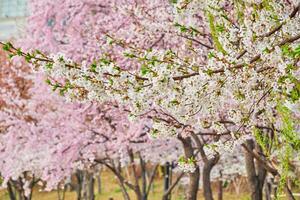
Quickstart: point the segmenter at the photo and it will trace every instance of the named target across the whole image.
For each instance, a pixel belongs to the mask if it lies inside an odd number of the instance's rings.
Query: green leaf
[[[46,79],[45,82],[49,85],[51,85],[51,81],[48,79]]]
[[[111,61],[109,59],[105,58],[101,58],[100,61],[102,64],[107,65],[111,63]],[[96,63],[95,62],[95,64],[96,64]]]
[[[3,45],[2,49],[5,51],[9,51],[13,46],[10,42],[7,42],[7,43]]]
[[[30,62],[32,58],[32,55],[29,53],[28,52],[25,56],[25,60],[28,62]]]
[[[91,64],[90,69],[92,72],[96,72],[97,64],[95,62]]]
[[[300,45],[293,50],[293,54],[294,58],[300,58]]]
[[[209,69],[205,70],[207,71],[204,71],[206,74],[210,76],[213,75],[213,70]]]
[[[170,104],[175,105],[179,105],[179,101],[175,99],[171,101],[170,100]]]
[[[130,58],[135,58],[137,56],[131,53],[126,52],[125,51],[124,56]]]
[[[111,84],[112,86],[114,82],[113,79],[109,79],[110,86]]]
[[[224,25],[216,25],[216,31],[220,32],[221,33],[225,31],[225,29]]]
[[[18,56],[22,56],[22,52],[20,48],[17,49],[17,54]]]
[[[146,65],[142,65],[141,67],[141,71],[142,75],[145,75],[150,72],[150,70]]]
[[[209,52],[208,55],[209,60],[210,59],[215,57],[215,54],[213,52]]]
[[[57,83],[56,83],[52,86],[52,90],[55,91],[61,86]]]
[[[47,64],[46,62],[46,69],[51,70],[53,67],[53,63],[48,62]]]

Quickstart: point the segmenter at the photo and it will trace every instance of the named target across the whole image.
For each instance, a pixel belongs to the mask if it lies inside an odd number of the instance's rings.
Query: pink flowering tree
[[[99,52],[99,59],[93,62],[95,55],[79,58],[72,56],[74,61],[59,54],[47,56],[39,52],[25,53],[16,49],[9,44],[4,45],[5,49],[16,55],[21,55],[46,73],[51,79],[50,84],[62,90],[67,98],[88,101],[106,102],[114,100],[127,106],[132,116],[142,119],[146,117],[151,118],[151,136],[156,137],[176,137],[183,145],[186,157],[180,160],[181,164],[190,170],[190,183],[186,199],[196,199],[198,189],[199,167],[196,163],[198,154],[203,161],[203,182],[210,181],[210,172],[219,159],[223,150],[240,144],[245,151],[246,169],[250,186],[252,199],[261,199],[264,181],[267,173],[279,177],[290,198],[294,198],[285,181],[290,178],[289,174],[299,154],[299,117],[298,113],[299,105],[299,5],[298,1],[239,1],[233,3],[229,1],[173,1],[175,7],[164,7],[168,18],[163,17],[142,9],[140,5],[154,5],[149,2],[137,1],[127,7],[125,2],[119,7],[109,7],[117,10],[116,14],[124,20],[126,15],[137,20],[124,25],[124,29],[111,29],[91,35],[85,38],[98,38],[91,44],[96,44],[105,49]],[[39,36],[57,40],[63,45],[72,44],[72,39],[65,35],[57,37],[59,30],[48,28]],[[144,38],[152,38],[148,34],[157,36],[156,26],[165,34],[149,45]],[[210,184],[205,184],[204,193],[207,200],[213,199]],[[161,46],[154,46],[165,39],[168,43]],[[78,19],[78,12],[69,19]],[[78,44],[85,46],[88,42]],[[58,22],[54,20],[54,27]],[[97,22],[91,19],[92,24]],[[104,41],[101,36],[106,36]],[[79,32],[83,35],[87,32]],[[279,165],[275,165],[275,160]]]
[[[28,19],[33,22],[28,29],[30,33],[37,37],[31,37],[25,40],[27,44],[34,44],[38,47],[49,52],[54,52],[58,49],[67,55],[77,60],[84,60],[90,62],[99,54],[106,54],[113,58],[125,68],[135,62],[123,56],[124,54],[130,57],[130,52],[124,52],[125,43],[119,41],[120,45],[112,46],[109,43],[115,38],[124,38],[127,42],[145,48],[156,48],[167,49],[171,47],[181,49],[179,44],[188,39],[186,35],[176,33],[177,28],[173,25],[174,17],[172,14],[172,5],[164,1],[110,1],[98,3],[93,1],[69,2],[63,4],[51,2],[42,2],[32,1],[32,10],[34,14]],[[194,157],[193,149],[191,140],[184,142],[187,152],[187,159],[181,159],[181,166],[185,167],[194,171],[193,157]],[[193,182],[191,189],[194,193],[198,190],[199,174],[198,169],[195,170],[196,176],[190,174]],[[40,12],[40,8],[46,6],[47,12]],[[55,12],[59,9],[65,11],[60,13]],[[213,163],[218,160],[218,156],[214,159]],[[206,48],[213,48],[206,44]],[[74,46],[76,46],[76,52],[74,52]],[[162,117],[166,117],[164,112]],[[104,63],[107,59],[103,58]],[[106,26],[109,22],[110,26]],[[148,114],[153,116],[153,113]],[[203,45],[201,43],[196,45]],[[191,51],[188,53],[195,53]]]
[[[26,199],[26,196],[31,196],[31,190],[37,179],[29,174],[25,171],[20,171],[20,165],[25,164],[15,159],[16,164],[18,163],[19,167],[13,168],[10,166],[6,169],[5,165],[10,165],[12,159],[17,156],[22,147],[16,144],[20,141],[25,140],[19,135],[6,135],[5,133],[18,131],[19,132],[24,132],[24,136],[30,134],[31,123],[34,123],[35,119],[31,117],[26,106],[27,103],[31,96],[29,90],[32,85],[32,83],[29,77],[30,69],[23,63],[14,64],[8,60],[8,58],[2,50],[0,56],[1,69],[0,72],[0,83],[1,87],[0,92],[0,133],[1,153],[0,158],[1,162],[1,175],[3,176],[4,171],[10,174],[10,177],[4,177],[4,182],[7,183],[8,192],[11,199],[15,199],[17,194],[19,199]],[[7,152],[5,150],[9,150],[10,157],[7,156]],[[21,173],[13,173],[14,170]]]
[[[130,126],[121,120],[112,122],[114,124],[109,126],[102,121],[109,120],[103,118],[100,110],[105,108],[101,106],[91,106],[95,109],[94,113],[100,112],[98,116],[92,115],[90,109],[83,111],[80,104],[70,104],[63,102],[58,96],[44,93],[48,91],[44,86],[43,77],[39,74],[31,76],[32,80],[35,84],[31,90],[32,97],[26,101],[26,108],[34,122],[27,124],[23,121],[16,122],[16,126],[4,135],[2,139],[4,146],[3,158],[11,158],[10,162],[4,162],[2,175],[6,179],[19,176],[25,171],[31,173],[47,183],[46,189],[50,189],[54,188],[77,168],[83,165],[79,162],[89,161],[94,162],[85,156],[100,157],[101,147],[105,146],[106,157],[108,154],[110,159],[114,160],[118,156],[117,148],[123,147],[124,149],[128,148],[133,151],[132,147],[129,147],[132,138],[136,137],[138,131],[134,132],[134,129],[130,129],[131,133],[126,136],[123,126]],[[163,150],[164,154],[156,154],[150,155],[151,151],[146,149],[153,148],[151,143],[147,145],[135,145],[134,149],[141,149],[149,154],[141,153],[141,150],[135,150],[134,153],[138,153],[147,161],[156,157],[158,163],[163,163],[163,158],[167,152],[170,161],[172,153],[178,157],[178,151],[171,151]],[[73,32],[67,32],[75,27],[66,30],[63,26],[58,26],[52,31],[57,34],[73,34],[72,38],[76,38]],[[155,143],[155,148],[166,148],[173,149],[173,143],[163,139],[160,147],[159,141]],[[71,17],[75,17],[74,21],[78,20],[78,23],[82,23],[83,18],[77,18],[76,14],[73,9],[66,13]],[[91,9],[94,5],[87,1],[83,4],[74,4],[80,9],[84,6],[88,6],[87,9]],[[65,52],[71,55],[81,55],[80,51],[75,53],[71,51],[72,44],[65,48]],[[56,84],[53,84],[49,78],[46,82],[62,93],[65,91]],[[154,38],[153,45],[154,46],[160,43],[164,36],[162,35],[158,38]],[[111,116],[113,110],[115,116],[120,117],[120,112],[112,107],[110,113]],[[43,37],[38,36],[32,38],[43,38],[46,45],[50,38],[42,34]],[[52,46],[48,46],[41,47],[49,52],[55,51]],[[96,135],[100,133],[94,130],[95,129],[107,132],[99,135],[103,137],[95,139]],[[16,157],[10,156],[12,150],[17,152],[23,150]],[[67,16],[55,16],[58,22]],[[10,146],[6,141],[16,142],[16,146]],[[112,3],[104,13],[116,6]],[[85,37],[81,37],[82,41],[90,39],[90,35]],[[149,137],[144,135],[143,143],[146,143]],[[11,166],[18,166],[17,170],[11,171]],[[49,43],[57,45],[63,43],[53,43],[57,40],[53,40]],[[90,149],[91,146],[98,150],[96,153]],[[28,45],[34,41],[27,39]],[[89,50],[89,56],[93,55],[93,51]],[[17,136],[23,139],[14,141]],[[110,142],[105,141],[107,136],[110,138]],[[23,163],[32,162],[32,165],[27,165]],[[25,131],[19,132],[21,126]],[[38,145],[34,149],[32,146],[37,143]],[[120,14],[119,19],[125,16]],[[114,14],[119,16],[119,11]],[[87,47],[83,44],[82,49]],[[103,17],[102,11],[99,11],[101,15]],[[46,19],[40,17],[36,19]],[[99,30],[102,34],[104,30]],[[115,126],[114,131],[111,126]],[[86,155],[81,153],[86,151]],[[30,155],[35,155],[35,157],[30,157]],[[123,113],[125,117],[128,114]],[[68,9],[67,5],[64,9]],[[31,23],[37,25],[39,23]],[[13,148],[18,145],[18,148]],[[88,123],[81,123],[85,121]]]
[[[125,199],[130,199],[125,187],[125,184],[136,193],[138,199],[147,199],[158,165],[174,161],[178,158],[182,151],[178,143],[169,139],[151,141],[147,134],[147,122],[132,121],[128,120],[128,112],[125,107],[120,107],[113,103],[100,104],[92,103],[81,104],[65,102],[60,96],[53,93],[45,82],[45,77],[41,74],[32,74],[26,73],[26,65],[22,63],[18,64],[19,68],[13,68],[3,57],[3,72],[1,78],[2,92],[1,129],[3,133],[0,138],[1,146],[1,174],[4,179],[4,185],[8,184],[9,188],[12,183],[19,188],[22,199],[31,199],[33,185],[38,182],[47,190],[55,189],[66,181],[76,170],[95,171],[98,163],[105,165],[117,176],[124,193]],[[137,181],[138,179],[137,166],[142,165],[143,183],[142,187],[136,182],[131,183],[121,172],[117,163],[123,164],[121,166],[130,166]],[[151,181],[148,186],[145,178],[146,164],[149,160],[155,167],[150,177]],[[135,163],[136,154],[140,160],[139,164]],[[158,154],[155,150],[162,149]],[[11,69],[20,70],[15,72]],[[173,191],[169,190],[166,195]],[[81,194],[79,190],[79,199]]]
[[[23,108],[20,112],[20,116],[13,115],[12,111],[17,114],[15,105],[5,105],[1,126],[3,130],[1,137],[1,174],[4,179],[4,183],[15,183],[21,177],[22,182],[18,183],[24,193],[22,198],[27,199],[31,198],[32,181],[37,182],[37,180],[46,184],[46,190],[50,190],[55,188],[68,177],[72,175],[77,169],[92,169],[92,166],[96,163],[95,159],[100,159],[109,158],[110,160],[125,159],[127,155],[121,155],[122,150],[133,152],[130,143],[146,143],[148,138],[143,131],[143,125],[136,122],[128,122],[127,113],[121,108],[110,106],[72,104],[64,102],[59,96],[51,93],[46,85],[42,76],[39,75],[34,77],[34,85],[27,92],[32,95],[27,99],[20,99],[19,102],[23,102]],[[4,79],[9,83],[14,77],[10,80]],[[4,68],[10,70],[11,66]],[[8,88],[9,92],[13,88]],[[6,90],[4,94],[8,94]]]

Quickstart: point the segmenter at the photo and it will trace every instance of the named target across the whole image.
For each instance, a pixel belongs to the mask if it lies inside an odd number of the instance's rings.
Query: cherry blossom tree
[[[81,123],[87,116],[83,117],[81,111],[80,105],[67,104],[54,95],[45,95],[46,89],[42,86],[42,76],[38,75],[33,78],[35,82],[35,87],[30,91],[35,95],[27,103],[26,107],[29,111],[30,119],[34,120],[34,123],[29,124],[25,121],[20,120],[15,122],[17,126],[12,129],[3,136],[3,143],[6,147],[2,158],[11,158],[10,162],[5,163],[3,167],[3,176],[8,178],[20,175],[24,171],[28,171],[36,174],[43,180],[47,181],[47,185],[48,189],[54,188],[59,182],[72,173],[77,166],[77,161],[81,159],[85,160],[84,155],[79,156],[84,145],[93,146],[89,143],[95,143],[99,142],[94,137],[95,133],[89,129],[87,125]],[[83,18],[76,16],[76,9],[81,9],[84,5],[88,10],[95,6],[87,1],[83,4],[78,3],[72,6],[79,6],[75,9],[70,10],[70,18],[73,14],[78,23],[82,23]],[[135,135],[128,135],[117,143],[116,136],[110,144],[116,148],[121,146],[119,145],[129,144],[128,141]],[[65,27],[59,27],[59,24],[53,32],[69,35],[71,28],[66,31]],[[11,151],[18,151],[14,146],[19,146],[19,151],[24,152],[14,157],[11,156]],[[5,141],[17,142],[18,144],[8,148],[9,144]],[[106,153],[113,159],[116,150],[109,150],[113,152]],[[20,167],[18,170],[10,171],[12,165]],[[82,40],[82,45],[87,38],[91,38],[89,35],[84,38],[79,35]],[[24,140],[18,141],[13,141],[17,135]],[[106,16],[107,8],[103,15],[101,10],[99,17]],[[70,51],[73,55],[82,55],[80,51],[75,53]],[[69,16],[58,16],[57,21]],[[70,50],[73,49],[73,44],[64,49]],[[120,120],[117,129],[124,125]],[[51,47],[47,45],[48,51],[54,51]],[[40,144],[33,149],[32,145],[36,143]],[[22,165],[30,161],[33,165]],[[63,9],[68,9],[68,4],[59,4],[67,6]],[[97,128],[104,129],[98,123]],[[99,145],[93,145],[100,151]],[[29,44],[34,40],[26,40]],[[22,126],[25,131],[20,132]],[[31,24],[38,25],[37,21]],[[35,40],[41,36],[33,37]],[[116,7],[113,4],[108,7]],[[84,44],[81,48],[87,48]],[[74,31],[72,38],[75,39]],[[46,19],[40,18],[36,16],[36,19]],[[32,159],[30,155],[36,156]],[[120,20],[123,16],[122,14],[119,18]],[[94,120],[98,119],[94,115]],[[113,148],[107,144],[108,148]],[[66,160],[62,164],[61,160]],[[115,15],[120,14],[117,11]],[[88,54],[91,55],[91,49]],[[158,37],[157,43],[160,42]],[[46,81],[51,84],[50,80]],[[119,118],[119,114],[115,113]],[[127,143],[123,143],[128,139]],[[61,41],[56,44],[61,44]],[[17,160],[21,162],[16,163]],[[37,4],[40,2],[34,2]],[[101,5],[98,7],[101,9]],[[158,148],[158,144],[155,146]],[[49,37],[44,38],[49,39]]]
[[[182,152],[181,146],[170,139],[162,140],[151,140],[146,133],[148,132],[147,124],[129,120],[127,109],[112,103],[100,104],[92,103],[82,104],[65,102],[61,97],[51,92],[42,74],[27,75],[28,79],[17,80],[17,73],[11,72],[13,64],[5,66],[2,79],[3,91],[3,113],[1,111],[3,132],[0,140],[2,145],[1,154],[1,174],[4,178],[4,183],[10,184],[20,182],[22,191],[23,199],[30,199],[33,185],[28,179],[33,179],[34,183],[38,182],[46,186],[46,190],[55,189],[77,170],[94,170],[97,163],[103,164],[113,171],[117,176],[125,195],[129,198],[124,183],[126,180],[119,170],[114,164],[119,162],[123,166],[136,166],[134,155],[139,155],[139,159],[142,165],[151,160],[152,164],[158,165],[167,161],[171,162],[176,160]],[[147,190],[142,189],[137,182],[133,185],[128,180],[126,183],[131,186],[139,199],[147,199],[157,168],[155,167]],[[24,64],[20,64],[20,76],[24,77]],[[15,81],[20,81],[20,91],[17,90]],[[27,92],[27,96],[22,97],[18,92]],[[24,81],[28,81],[28,88],[24,87]],[[9,91],[15,91],[8,99]],[[132,168],[134,174],[137,179],[136,169]],[[13,100],[20,104],[11,104]],[[18,114],[16,107],[20,106]],[[15,75],[6,77],[10,73]],[[145,179],[142,184],[147,184]],[[146,174],[146,168],[142,173]],[[153,150],[162,149],[158,152]],[[6,101],[11,105],[6,105]]]
[[[30,117],[26,108],[26,101],[30,98],[30,94],[29,90],[32,84],[28,76],[29,74],[30,68],[26,67],[21,63],[14,65],[10,62],[9,62],[8,58],[2,50],[0,53],[0,61],[1,65],[0,76],[0,83],[1,87],[0,94],[0,129],[1,137],[0,141],[1,145],[1,152],[3,152],[5,148],[9,148],[11,150],[10,155],[14,157],[19,148],[13,141],[23,140],[17,136],[12,136],[8,137],[2,134],[8,132],[13,131],[17,129],[21,130],[25,129],[21,127],[30,127],[30,123],[34,121],[34,119]],[[26,196],[30,196],[32,187],[36,182],[35,178],[27,174],[25,171],[17,176],[14,176],[11,167],[7,171],[12,175],[10,178],[5,180],[7,182],[8,190],[9,195],[11,199],[16,199],[17,197],[20,199],[27,199]],[[6,156],[6,153],[2,153],[0,157],[1,157],[1,170],[4,164],[11,162]],[[7,142],[3,142],[8,139],[14,139]],[[14,169],[17,171],[19,169]],[[2,175],[2,169],[1,172]]]
[[[199,153],[204,163],[203,172],[203,182],[210,180],[210,172],[217,163],[223,151],[239,144],[245,151],[246,169],[250,186],[252,199],[262,199],[262,189],[266,174],[269,173],[280,178],[282,185],[286,187],[289,197],[294,198],[284,182],[290,177],[288,173],[299,154],[299,77],[299,2],[274,0],[270,1],[218,1],[175,1],[173,9],[167,5],[164,10],[172,9],[167,20],[159,14],[159,18],[140,17],[150,15],[147,9],[142,13],[140,5],[155,5],[145,1],[130,7],[122,7],[115,13],[125,19],[122,11],[127,11],[127,15],[138,20],[128,24],[124,29],[110,29],[82,38],[97,38],[92,44],[101,46],[105,50],[93,51],[101,57],[94,62],[94,55],[82,59],[74,56],[74,61],[61,54],[57,54],[48,56],[39,52],[26,53],[13,47],[10,43],[4,45],[5,49],[16,55],[26,57],[28,61],[44,71],[50,78],[49,84],[61,90],[68,99],[103,102],[115,100],[128,108],[132,116],[141,119],[146,117],[152,119],[151,130],[152,137],[176,137],[183,145],[186,157],[180,160],[190,172],[190,182],[187,199],[196,199],[197,195],[199,175],[199,166],[195,164]],[[154,34],[157,24],[165,34],[152,44],[157,44],[167,39],[167,46],[157,47],[145,44],[145,38],[153,38],[148,35]],[[40,35],[48,38],[47,33],[62,44],[74,44],[67,39],[68,35],[57,37],[58,31],[54,30]],[[204,193],[206,199],[213,199],[210,184],[205,184]],[[104,43],[99,35],[105,35],[108,45]],[[89,43],[78,43],[82,46]],[[49,21],[57,25],[57,21]]]
[[[32,1],[33,16],[29,19],[33,22],[29,28],[30,35],[37,36],[26,39],[26,44],[34,44],[38,47],[49,52],[59,49],[76,60],[91,60],[99,53],[107,53],[118,60],[118,62],[124,66],[134,63],[128,59],[123,57],[123,45],[111,47],[106,40],[111,40],[110,34],[114,32],[113,37],[125,37],[128,42],[148,48],[161,48],[166,49],[171,47],[176,48],[180,48],[179,43],[187,39],[182,34],[177,36],[176,29],[173,25],[174,16],[171,15],[172,9],[171,5],[164,1],[134,1],[116,1],[101,2],[102,4],[97,3],[93,1],[69,2],[64,2],[63,4],[51,2],[40,2]],[[190,167],[193,171],[193,149],[191,141],[183,142],[189,150],[189,158],[185,160],[191,163],[181,162],[182,166]],[[196,169],[196,176],[190,175],[194,180],[191,188],[196,193],[198,186],[199,173]],[[41,6],[47,8],[48,12],[40,12]],[[59,14],[55,12],[57,9],[66,11]],[[77,47],[78,52],[74,52],[74,46]],[[109,21],[110,26],[103,26]],[[57,38],[64,38],[63,41]],[[175,41],[173,35],[177,38]]]

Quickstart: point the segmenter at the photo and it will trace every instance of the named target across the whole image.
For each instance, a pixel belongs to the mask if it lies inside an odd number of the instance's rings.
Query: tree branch
[[[146,194],[147,198],[150,192],[151,187],[153,183],[156,173],[158,169],[159,165],[157,165],[159,164],[155,165],[155,167],[151,174],[150,179],[149,181],[147,190]]]
[[[172,187],[169,187],[167,191],[163,194],[163,198],[161,199],[164,199],[164,197],[168,196],[172,191],[184,175],[184,173],[182,173],[176,178],[175,182],[170,186]]]

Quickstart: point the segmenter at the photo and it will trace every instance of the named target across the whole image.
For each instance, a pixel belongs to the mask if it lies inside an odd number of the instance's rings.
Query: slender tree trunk
[[[270,182],[266,181],[265,182],[264,190],[265,192],[265,200],[272,200],[271,198],[271,194],[272,190],[271,192],[271,186]]]
[[[170,171],[169,169],[170,174],[169,172],[170,176],[169,174],[169,179],[170,187],[172,185],[172,181],[173,171],[172,172],[173,166],[173,161],[170,166]],[[170,193],[169,198],[169,200],[173,199],[172,198],[172,193]]]
[[[134,190],[136,197],[137,200],[143,200],[143,198],[141,190],[139,184],[139,178],[137,172],[136,166],[134,160],[134,155],[132,150],[130,149],[128,149],[128,154],[130,159],[131,167],[134,177]]]
[[[212,167],[212,166],[208,164],[204,164],[202,176],[203,178],[203,193],[205,200],[213,200],[212,190],[211,187],[210,178],[210,174]]]
[[[277,199],[278,197],[278,192],[277,194],[278,190],[278,186],[276,184],[273,191],[274,199]]]
[[[83,171],[83,175],[82,188],[83,200],[88,200],[88,178],[87,171]]]
[[[82,198],[82,189],[83,175],[81,170],[77,170],[76,172],[77,184],[76,190],[77,196],[77,200],[81,200]]]
[[[128,193],[125,185],[129,186],[130,189],[134,189],[132,185],[128,183],[122,175],[122,173],[121,168],[120,168],[114,164],[113,160],[110,160],[110,164],[105,162],[97,161],[102,164],[103,164],[110,170],[112,171],[117,178],[118,181],[121,188],[124,200],[130,200],[130,197]]]
[[[196,168],[194,172],[193,173],[189,173],[190,184],[189,187],[188,191],[187,200],[197,200],[197,196],[199,187],[200,171],[199,166],[196,166]]]
[[[168,162],[167,161],[164,167],[164,192],[168,191],[168,190],[170,186],[170,163]],[[170,194],[169,194],[165,196],[164,195],[163,200],[170,200]]]
[[[14,193],[13,184],[9,181],[8,180],[7,187],[7,188],[9,195],[10,200],[16,200],[15,191]]]
[[[146,168],[146,164],[142,157],[140,153],[139,152],[139,157],[141,170],[142,184],[142,200],[147,200],[148,196],[147,198],[147,186],[146,171],[147,173]]]
[[[189,173],[189,183],[187,192],[187,196],[186,200],[197,200],[197,197],[199,185],[200,173],[199,167],[197,164],[195,167],[195,171],[191,173]],[[193,158],[194,156],[194,152],[192,144],[192,141],[190,137],[185,138],[179,137],[179,140],[182,142],[184,150],[185,156],[187,158]]]
[[[86,200],[93,200],[95,199],[94,186],[95,180],[93,176],[93,173],[87,172],[89,171],[84,171],[83,174],[82,189],[83,199]]]
[[[57,188],[57,192],[58,200],[64,200],[65,193],[65,189],[61,190],[58,186]]]
[[[218,200],[223,200],[223,182],[224,181],[220,180],[218,182]]]
[[[294,197],[292,192],[290,188],[286,182],[286,184],[285,189],[287,197],[288,197],[288,200],[296,200],[295,197]]]
[[[167,192],[166,190],[164,194],[163,195],[162,200],[164,200],[169,194],[170,196],[170,194],[173,190],[175,187],[179,182],[184,175],[183,171],[174,181],[170,187],[169,188]]]
[[[125,185],[122,181],[118,179],[119,185],[120,185],[124,200],[130,200],[130,197],[126,189]]]
[[[151,189],[153,191],[154,178],[155,178],[159,165],[158,164],[156,165],[155,166],[152,172],[148,178],[149,182],[148,180],[148,184],[146,194],[147,198],[149,195]]]
[[[95,200],[95,194],[94,189],[95,181],[94,177],[92,173],[90,173],[89,176],[88,190],[88,194],[89,198],[87,199],[91,200]]]
[[[219,154],[215,155],[215,156],[204,163],[203,172],[203,176],[202,174],[203,180],[203,193],[205,200],[213,200],[213,195],[211,185],[210,174],[212,169],[218,161],[220,157]]]
[[[101,182],[102,184],[101,179],[101,170],[98,175],[97,173],[96,179],[97,177],[97,190],[98,194],[101,194],[102,192],[102,186]]]
[[[254,200],[262,200],[263,198],[263,188],[264,182],[266,175],[266,171],[263,165],[259,162],[255,163],[253,155],[247,151],[245,151],[245,158],[246,168],[248,183],[251,194],[251,199]],[[255,149],[261,153],[261,149],[255,144],[253,140],[247,140],[245,144],[249,150],[253,151]]]

